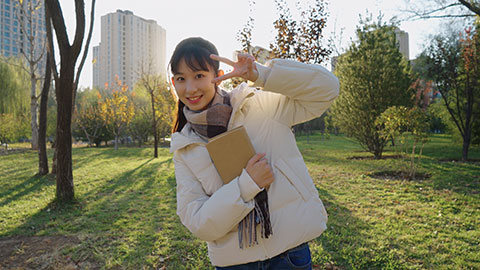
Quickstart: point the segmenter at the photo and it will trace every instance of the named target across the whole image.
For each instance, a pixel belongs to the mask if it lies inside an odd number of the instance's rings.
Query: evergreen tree
[[[375,23],[370,18],[362,22],[356,31],[358,41],[352,44],[344,55],[339,58],[335,72],[340,81],[340,96],[332,107],[335,123],[343,132],[357,140],[365,149],[374,154],[375,158],[381,158],[386,139],[380,136],[380,128],[375,123],[376,118],[390,106],[411,106],[413,93],[410,87],[412,80],[410,76],[411,70],[409,64],[399,51],[394,31],[395,26],[382,23],[381,18]]]

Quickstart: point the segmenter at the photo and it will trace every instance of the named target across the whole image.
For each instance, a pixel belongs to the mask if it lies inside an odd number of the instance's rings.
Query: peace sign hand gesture
[[[212,80],[212,83],[218,83],[224,80],[235,77],[240,77],[247,80],[254,82],[258,79],[258,71],[256,67],[254,57],[248,54],[238,54],[238,61],[236,62],[226,58],[213,54],[211,54],[210,57],[211,59],[222,62],[229,65],[233,67],[233,71],[224,75],[217,77]]]

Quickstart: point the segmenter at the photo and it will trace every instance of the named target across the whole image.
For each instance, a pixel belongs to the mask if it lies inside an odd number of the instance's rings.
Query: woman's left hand
[[[235,62],[227,58],[221,57],[211,53],[210,57],[214,60],[222,62],[229,65],[233,67],[233,71],[231,72],[215,78],[212,81],[212,83],[218,83],[224,80],[235,77],[240,77],[247,80],[254,82],[258,79],[258,72],[255,64],[255,60],[253,56],[248,54],[238,54],[238,60],[239,61]]]

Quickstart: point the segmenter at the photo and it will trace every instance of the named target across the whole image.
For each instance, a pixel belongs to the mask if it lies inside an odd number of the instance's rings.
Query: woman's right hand
[[[257,154],[251,158],[248,162],[246,167],[246,171],[258,186],[260,188],[264,188],[270,185],[274,181],[274,177],[273,172],[270,166],[265,158],[266,153],[260,153],[262,154]]]

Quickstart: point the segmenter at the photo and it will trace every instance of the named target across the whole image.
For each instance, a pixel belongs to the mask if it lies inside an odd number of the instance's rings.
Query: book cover
[[[240,127],[227,131],[210,139],[206,146],[206,147],[215,166],[224,183],[228,183],[241,174],[242,171],[246,166],[249,160],[256,154],[252,144],[244,127],[240,125]]]

